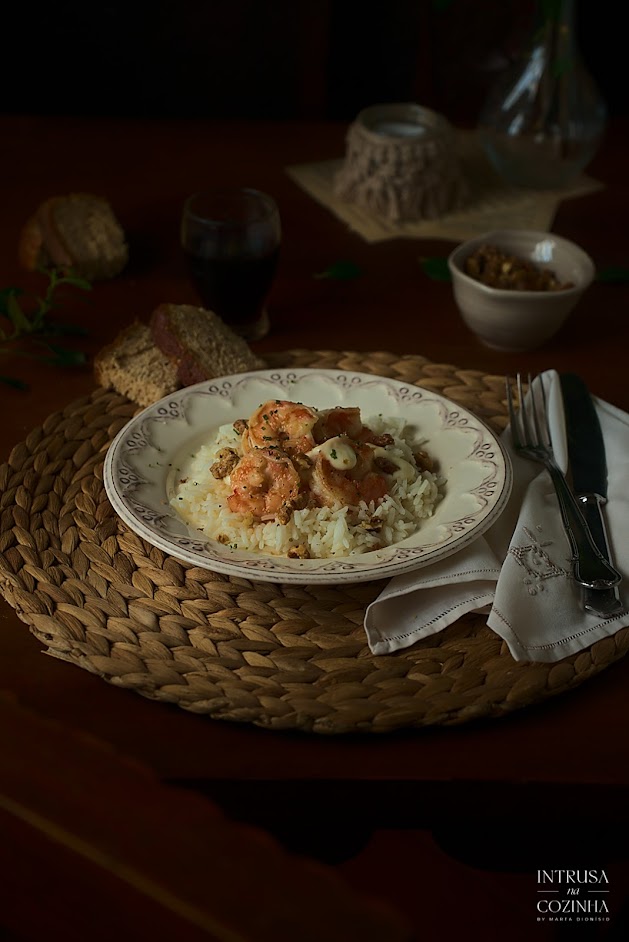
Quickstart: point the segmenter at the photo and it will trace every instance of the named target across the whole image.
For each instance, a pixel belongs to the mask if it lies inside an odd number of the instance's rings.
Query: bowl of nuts
[[[508,229],[489,232],[460,244],[448,258],[455,300],[465,323],[484,345],[501,351],[520,352],[539,347],[557,332],[595,277],[595,266],[588,254],[573,242],[551,233],[525,230]]]

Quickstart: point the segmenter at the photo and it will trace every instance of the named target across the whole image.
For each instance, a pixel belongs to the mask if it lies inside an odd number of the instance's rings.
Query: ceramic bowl
[[[464,242],[452,251],[448,259],[455,299],[465,323],[484,345],[499,350],[513,352],[525,351],[541,346],[559,330],[595,277],[595,265],[586,252],[577,245],[553,233],[512,229],[489,232]],[[552,270],[560,283],[571,283],[571,287],[554,291],[497,289],[484,284],[465,273],[465,260],[482,245],[491,245],[506,253],[528,260],[538,267]]]

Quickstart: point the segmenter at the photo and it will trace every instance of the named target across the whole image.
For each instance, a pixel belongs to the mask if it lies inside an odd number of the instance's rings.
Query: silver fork
[[[550,435],[547,413],[546,394],[541,377],[538,386],[541,391],[537,396],[533,390],[531,376],[527,376],[530,395],[526,404],[521,374],[517,374],[516,381],[518,398],[520,406],[516,411],[513,397],[512,382],[508,376],[506,383],[507,399],[512,439],[515,450],[521,455],[544,465],[549,473],[557,495],[563,524],[572,552],[574,578],[580,584],[589,588],[602,589],[610,588],[620,582],[621,576],[603,556],[596,545],[576,500],[555,460]]]

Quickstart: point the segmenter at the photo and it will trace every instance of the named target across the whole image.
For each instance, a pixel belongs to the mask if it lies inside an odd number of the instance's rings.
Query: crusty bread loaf
[[[153,339],[162,352],[177,362],[179,383],[184,387],[216,376],[229,375],[263,367],[265,363],[252,352],[245,340],[238,336],[214,313],[205,309],[188,305],[162,304],[151,314],[150,325]]]
[[[107,200],[95,195],[82,193],[73,193],[66,196],[56,196],[44,201],[23,227],[18,244],[18,256],[21,264],[30,271],[42,267],[54,267],[64,270],[72,269],[75,273],[90,281],[112,278],[123,270],[128,260],[128,249],[124,232]]]
[[[112,343],[102,349],[96,356],[94,362],[94,372],[97,382],[107,388],[112,388],[143,406],[147,406],[176,390],[179,386],[177,375],[177,364],[159,350],[153,342],[150,329],[147,325],[136,320],[118,335]]]

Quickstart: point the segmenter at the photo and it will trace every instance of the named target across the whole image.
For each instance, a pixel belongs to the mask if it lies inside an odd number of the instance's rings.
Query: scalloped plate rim
[[[335,369],[293,367],[261,370],[217,378],[178,390],[139,412],[118,432],[107,450],[104,467],[104,487],[115,512],[132,531],[152,545],[183,562],[227,575],[250,580],[303,584],[330,584],[375,581],[424,567],[454,554],[481,536],[503,511],[513,486],[510,457],[494,432],[472,412],[430,389],[375,374]],[[371,413],[361,405],[377,395],[398,403],[398,414],[408,417],[410,407],[431,405],[442,422],[438,441],[446,442],[441,436],[455,436],[457,431],[476,435],[475,450],[466,459],[481,468],[492,468],[480,487],[449,496],[452,502],[473,495],[482,505],[475,514],[466,513],[457,521],[443,521],[442,527],[460,526],[460,532],[432,543],[421,543],[422,528],[409,539],[369,554],[318,560],[290,560],[284,557],[238,551],[195,535],[167,503],[168,471],[148,461],[143,449],[168,459],[181,452],[185,443],[199,438],[207,427],[208,438],[225,417],[206,426],[190,424],[185,405],[210,398],[217,409],[235,410],[228,422],[242,416],[233,400],[240,393],[246,399],[256,386],[268,387],[269,383],[281,389],[285,398],[305,384],[322,386],[349,400],[353,404],[359,404],[366,420]],[[176,430],[177,448],[156,444],[158,429],[162,437]],[[148,504],[133,497],[137,487],[149,487],[154,491]],[[164,520],[181,532],[169,534]],[[437,520],[438,508],[429,525]]]

